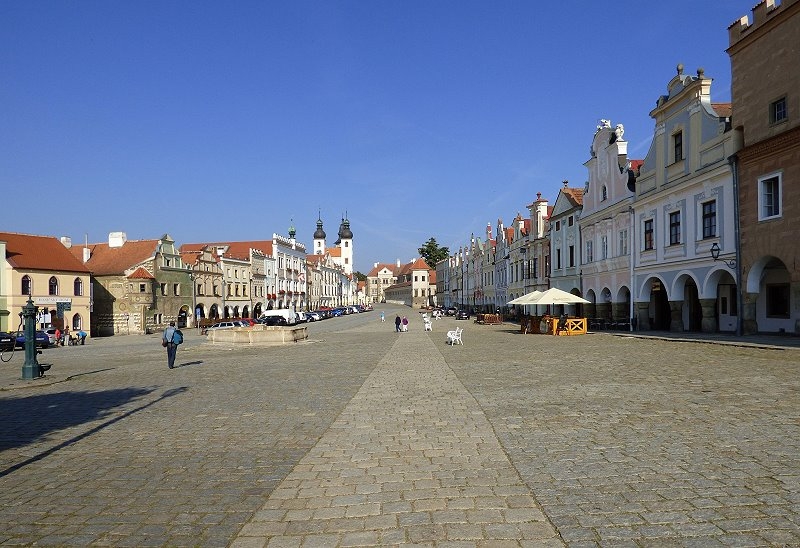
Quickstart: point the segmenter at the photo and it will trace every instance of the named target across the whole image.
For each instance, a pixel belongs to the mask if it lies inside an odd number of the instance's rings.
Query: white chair
[[[424,330],[427,331],[432,331],[432,322],[430,318],[424,318]]]
[[[457,344],[463,345],[462,338],[463,328],[457,328],[454,330],[448,331],[447,336],[448,342],[451,346]]]

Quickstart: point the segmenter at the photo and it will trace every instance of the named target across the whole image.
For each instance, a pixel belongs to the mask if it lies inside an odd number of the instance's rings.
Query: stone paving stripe
[[[478,403],[455,376],[426,332],[410,331],[399,336],[394,345],[323,436],[274,491],[230,545],[236,548],[256,546],[365,546],[387,544],[522,546],[535,542],[558,547],[564,544],[509,460]]]

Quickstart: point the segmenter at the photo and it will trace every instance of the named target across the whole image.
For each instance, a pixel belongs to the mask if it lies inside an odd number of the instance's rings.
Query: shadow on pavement
[[[116,408],[131,401],[151,394],[155,389],[124,389],[93,392],[67,392],[10,399],[0,401],[0,422],[4,428],[0,441],[0,452],[17,447],[23,447],[47,437],[49,433],[86,423],[104,419]],[[187,391],[186,386],[166,391],[159,397],[145,404],[114,417],[84,432],[12,466],[0,471],[1,478],[19,469],[42,459],[107,427],[164,399]]]
[[[183,363],[174,365],[174,368],[178,368],[183,367],[195,365],[201,365],[204,363],[201,359],[196,361],[185,362]]]

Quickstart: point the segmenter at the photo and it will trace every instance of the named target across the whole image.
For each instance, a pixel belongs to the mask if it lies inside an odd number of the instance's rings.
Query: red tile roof
[[[644,161],[645,160],[641,160],[638,159],[634,160],[629,160],[630,164],[630,169],[634,171],[634,173],[638,175],[642,165],[643,165]]]
[[[89,269],[66,248],[57,238],[50,236],[39,236],[14,233],[0,232],[0,240],[6,241],[6,259],[13,268],[22,269],[89,273]]]
[[[127,277],[130,279],[156,279],[153,275],[143,267],[139,267],[132,273]]]
[[[259,251],[268,256],[273,256],[273,246],[271,240],[259,240],[257,241],[224,242],[190,243],[181,245],[179,249],[181,253],[195,251],[201,251],[206,247],[210,247],[212,252],[216,257],[216,247],[228,247],[224,254],[227,257],[234,259],[249,260],[250,256],[250,249],[254,249]]]
[[[562,188],[561,191],[568,199],[573,207],[580,206],[582,205],[583,192],[584,192],[582,188]]]
[[[732,103],[712,103],[711,105],[714,110],[720,118],[724,118],[732,116]]]
[[[376,277],[381,270],[385,269],[389,270],[395,277],[398,273],[399,269],[396,264],[390,263],[379,263],[374,267],[372,268],[368,274],[369,277]]]
[[[154,256],[160,240],[128,240],[120,247],[110,247],[107,243],[89,244],[90,257],[85,266],[95,275],[122,275],[128,270],[138,265]],[[70,250],[74,257],[82,261],[84,246],[73,246]]]

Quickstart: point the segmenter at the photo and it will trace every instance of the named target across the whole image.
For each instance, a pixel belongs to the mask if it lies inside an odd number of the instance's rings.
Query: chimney
[[[91,257],[91,251],[88,247],[84,247],[83,250],[83,262],[86,263]]]
[[[400,268],[401,264],[401,262],[399,258],[398,258],[396,262],[397,267]]]
[[[72,247],[71,237],[62,236],[60,239],[61,243],[68,249]]]
[[[108,243],[110,248],[117,248],[122,247],[127,240],[127,236],[125,232],[109,232],[109,238]]]

